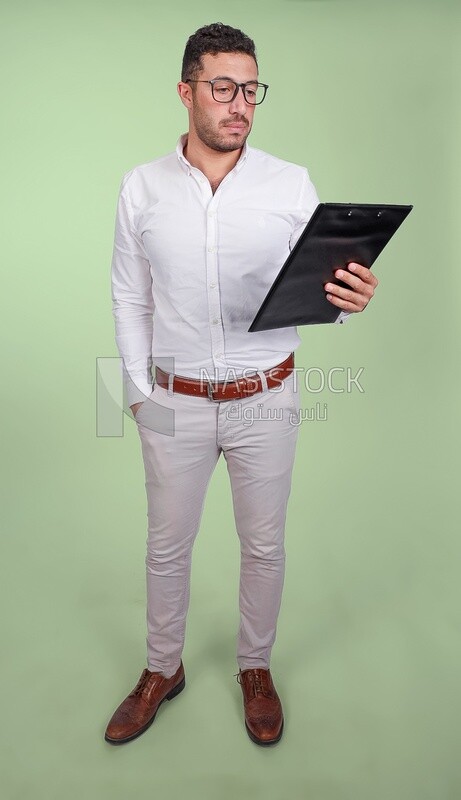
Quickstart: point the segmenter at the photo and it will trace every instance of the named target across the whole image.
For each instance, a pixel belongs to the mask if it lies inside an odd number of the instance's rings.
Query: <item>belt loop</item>
[[[258,376],[261,380],[261,384],[262,386],[261,391],[264,392],[268,391],[267,377],[266,376],[264,372],[265,371],[258,371],[257,374]]]
[[[174,374],[169,372],[168,376],[168,387],[167,391],[169,397],[173,395],[173,393]]]

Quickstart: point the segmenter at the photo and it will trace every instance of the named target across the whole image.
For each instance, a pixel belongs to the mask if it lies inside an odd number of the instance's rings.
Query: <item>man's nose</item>
[[[246,102],[243,91],[243,87],[240,86],[236,96],[229,105],[229,109],[230,113],[238,113],[244,115],[248,108],[248,104]]]

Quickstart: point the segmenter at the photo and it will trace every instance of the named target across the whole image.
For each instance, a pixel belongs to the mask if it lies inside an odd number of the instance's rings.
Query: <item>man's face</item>
[[[218,103],[213,97],[210,84],[202,83],[194,83],[190,102],[189,113],[190,130],[194,130],[200,141],[211,149],[220,152],[229,152],[242,148],[251,130],[255,107],[247,103],[240,87],[234,100],[228,103]],[[218,78],[229,78],[238,83],[258,80],[258,74],[255,61],[251,56],[240,53],[220,53],[215,55],[209,54],[202,56],[203,69],[196,77],[202,81]]]

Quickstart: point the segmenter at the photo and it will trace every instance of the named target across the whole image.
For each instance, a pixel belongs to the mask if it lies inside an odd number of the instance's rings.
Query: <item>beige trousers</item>
[[[237,638],[237,661],[239,668],[269,667],[271,650],[275,639],[285,571],[285,522],[299,423],[299,397],[293,373],[276,390],[270,389],[240,400],[215,402],[206,398],[174,393],[155,384],[151,395],[138,410],[136,419],[142,447],[146,481],[148,525],[146,565],[147,597],[147,668],[171,677],[178,668],[184,646],[186,619],[189,603],[192,548],[199,528],[207,487],[219,457],[223,452],[230,479],[236,528],[240,543],[240,576],[239,599],[240,621]]]

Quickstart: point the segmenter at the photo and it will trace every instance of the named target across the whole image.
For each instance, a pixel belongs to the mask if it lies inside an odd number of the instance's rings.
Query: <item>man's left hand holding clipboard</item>
[[[339,279],[350,286],[350,290],[334,283],[327,283],[324,287],[327,299],[334,305],[345,312],[352,313],[363,311],[372,297],[378,284],[378,280],[368,267],[352,262],[347,265],[347,270],[339,269],[335,271],[335,277]]]

